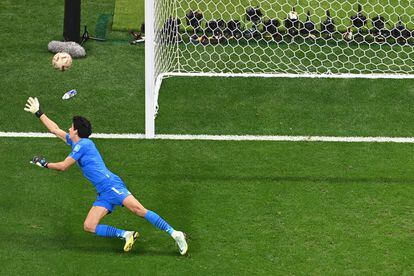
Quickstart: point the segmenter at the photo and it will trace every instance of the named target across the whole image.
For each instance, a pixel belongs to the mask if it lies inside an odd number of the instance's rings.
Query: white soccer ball
[[[55,69],[63,71],[68,70],[71,66],[72,62],[72,58],[69,54],[64,52],[60,52],[55,55],[52,60],[52,64]]]

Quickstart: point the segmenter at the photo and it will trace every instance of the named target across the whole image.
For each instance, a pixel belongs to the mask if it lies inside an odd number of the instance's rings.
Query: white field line
[[[267,136],[245,135],[192,135],[170,134],[157,134],[154,139],[165,140],[203,140],[226,141],[277,141],[308,142],[363,142],[370,143],[374,142],[381,143],[414,143],[414,137],[349,137],[327,136]],[[0,137],[14,137],[45,138],[56,137],[49,133],[27,132],[0,132]],[[92,134],[91,138],[114,139],[145,139],[145,134],[117,134],[98,133]]]
[[[346,73],[342,74],[322,73],[300,73],[296,74],[290,73],[223,73],[193,72],[166,72],[159,75],[160,78],[164,78],[174,76],[206,77],[250,77],[273,78],[346,78],[381,79],[385,78],[394,79],[414,79],[414,74],[374,74],[376,73],[368,74],[356,74]]]

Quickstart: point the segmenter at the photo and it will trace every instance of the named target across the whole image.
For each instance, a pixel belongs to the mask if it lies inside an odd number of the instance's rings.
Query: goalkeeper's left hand
[[[36,165],[40,167],[47,168],[48,168],[48,163],[45,158],[37,156],[34,156],[30,162],[31,163]]]
[[[36,96],[35,98],[29,97],[25,106],[24,110],[28,112],[30,112],[35,115],[39,118],[43,115],[43,113],[40,109],[40,104]]]

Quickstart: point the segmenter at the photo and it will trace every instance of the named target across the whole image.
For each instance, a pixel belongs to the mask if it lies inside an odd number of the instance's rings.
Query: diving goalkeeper
[[[181,255],[186,254],[188,248],[184,233],[173,229],[167,222],[154,212],[146,209],[128,190],[120,177],[114,174],[106,167],[100,154],[92,140],[88,138],[92,132],[92,128],[90,123],[86,118],[79,116],[73,117],[73,121],[68,133],[59,128],[57,124],[47,117],[40,109],[39,99],[30,97],[27,102],[24,110],[36,115],[49,131],[61,139],[72,148],[71,153],[62,162],[52,163],[47,162],[45,158],[34,156],[31,162],[41,167],[60,171],[64,171],[68,169],[77,162],[82,171],[84,176],[95,186],[97,193],[97,197],[84,222],[84,230],[103,237],[114,237],[126,240],[125,241],[124,251],[130,251],[139,235],[137,231],[128,231],[116,228],[108,225],[100,224],[101,219],[107,214],[112,212],[116,206],[124,206],[137,215],[144,218],[154,226],[166,232],[176,241]]]

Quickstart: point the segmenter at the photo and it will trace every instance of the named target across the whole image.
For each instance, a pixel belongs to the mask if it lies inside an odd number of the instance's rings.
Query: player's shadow
[[[149,244],[143,241],[139,238],[136,242],[132,251],[126,254],[123,250],[124,240],[119,239],[115,238],[106,238],[98,237],[93,234],[81,232],[75,233],[68,233],[61,238],[61,247],[67,250],[78,252],[86,252],[94,254],[125,254],[129,256],[137,255],[148,256],[176,256],[177,252],[173,242],[170,244],[172,245],[170,250],[156,249],[148,249]]]
[[[68,247],[64,249],[76,252],[85,252],[95,254],[110,254],[112,255],[125,254],[125,257],[136,257],[137,255],[142,256],[167,256],[176,257],[178,254],[174,247],[171,247],[171,250],[153,249],[147,249],[143,243],[137,243],[134,247],[131,252],[125,253],[123,250],[123,243],[120,242],[115,244],[107,241],[97,241],[94,243],[99,243],[99,245],[90,246],[90,244],[81,243],[83,242],[77,239],[66,246]]]
[[[7,248],[14,248],[18,245],[21,245],[23,250],[37,252],[41,251],[48,252],[56,252],[56,250],[62,251],[85,252],[97,255],[116,255],[123,254],[123,256],[134,256],[138,255],[145,256],[166,256],[177,257],[178,255],[176,248],[173,243],[170,249],[161,248],[161,249],[147,248],[147,244],[138,241],[131,252],[125,253],[123,250],[124,241],[117,239],[107,239],[93,236],[86,233],[78,233],[74,234],[69,232],[63,233],[59,230],[53,234],[49,234],[37,232],[35,233],[23,232],[18,235],[12,232],[8,233],[1,232],[2,236],[8,237],[7,239],[3,239],[1,243],[2,247]]]

